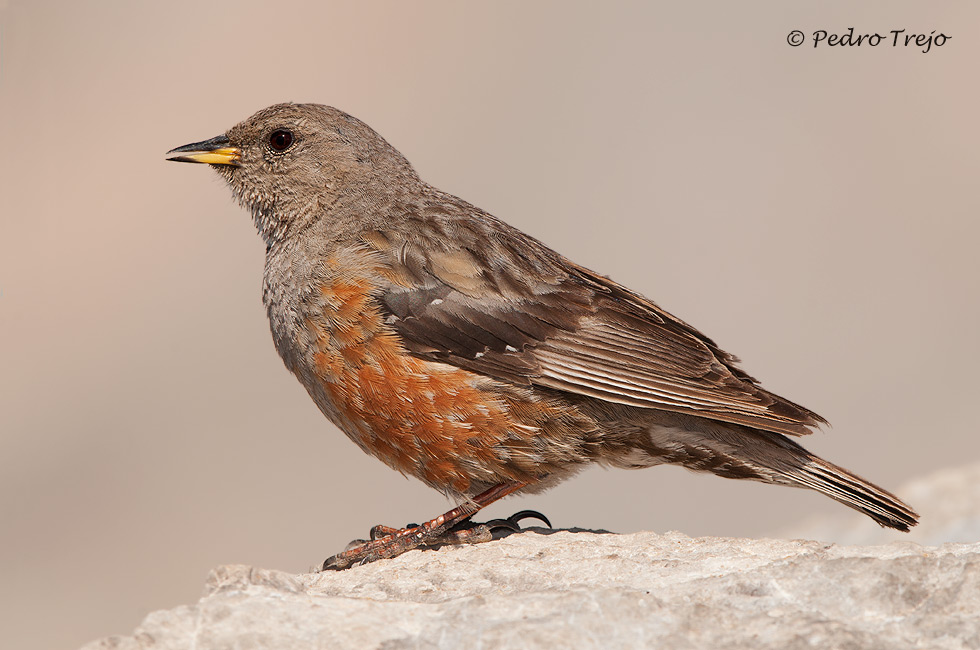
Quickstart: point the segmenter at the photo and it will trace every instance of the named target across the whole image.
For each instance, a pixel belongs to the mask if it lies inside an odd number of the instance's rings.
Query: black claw
[[[546,524],[547,528],[552,528],[552,524],[546,516],[536,511],[530,510],[523,510],[507,518],[508,521],[519,527],[519,523],[521,520],[530,518],[539,520]]]
[[[485,522],[483,525],[487,526],[492,531],[501,529],[505,529],[514,532],[520,532],[521,529],[518,523],[509,519],[496,519]]]

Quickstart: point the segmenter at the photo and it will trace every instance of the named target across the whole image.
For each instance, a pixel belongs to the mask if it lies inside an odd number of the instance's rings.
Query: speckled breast
[[[293,279],[306,274],[308,279],[294,282],[280,300],[293,302],[268,309],[284,320],[273,322],[273,334],[286,365],[296,374],[325,415],[363,449],[398,470],[447,493],[474,494],[506,480],[534,484],[550,475],[573,471],[569,465],[586,461],[580,446],[583,418],[574,407],[525,386],[517,386],[449,365],[412,356],[404,348],[396,331],[388,324],[376,295],[377,287],[391,271],[362,249],[336,251],[320,257],[320,265],[310,270],[291,269]],[[268,296],[267,307],[276,296]],[[280,277],[286,272],[273,269]]]

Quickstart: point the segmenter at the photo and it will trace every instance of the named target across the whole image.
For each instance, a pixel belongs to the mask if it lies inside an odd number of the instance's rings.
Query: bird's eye
[[[280,152],[286,150],[292,144],[294,139],[291,131],[283,129],[277,129],[270,134],[269,139],[269,144],[272,149]]]

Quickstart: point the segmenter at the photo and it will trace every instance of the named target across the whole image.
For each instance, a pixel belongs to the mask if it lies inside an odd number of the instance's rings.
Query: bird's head
[[[418,177],[405,158],[367,125],[342,111],[324,105],[283,103],[263,109],[220,136],[176,148],[167,153],[169,161],[207,163],[227,180],[240,203],[252,212],[258,230],[270,246],[322,218],[377,213],[377,204],[419,184]]]

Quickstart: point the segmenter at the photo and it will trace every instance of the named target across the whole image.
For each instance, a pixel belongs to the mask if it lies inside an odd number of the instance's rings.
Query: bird
[[[422,180],[407,159],[367,124],[336,108],[318,104],[283,103],[264,108],[219,136],[170,150],[168,160],[208,164],[226,180],[235,198],[250,214],[266,248],[262,295],[276,351],[325,416],[366,453],[456,500],[457,506],[432,520],[399,528],[376,525],[370,537],[325,560],[321,569],[344,569],[431,545],[488,541],[487,528],[470,519],[478,510],[512,493],[540,493],[593,464],[630,469],[672,464],[722,477],[812,489],[863,513],[882,526],[906,532],[919,521],[915,511],[890,492],[806,450],[795,439],[827,423],[817,413],[767,390],[711,339],[640,294],[557,253],[543,243],[469,203]]]

